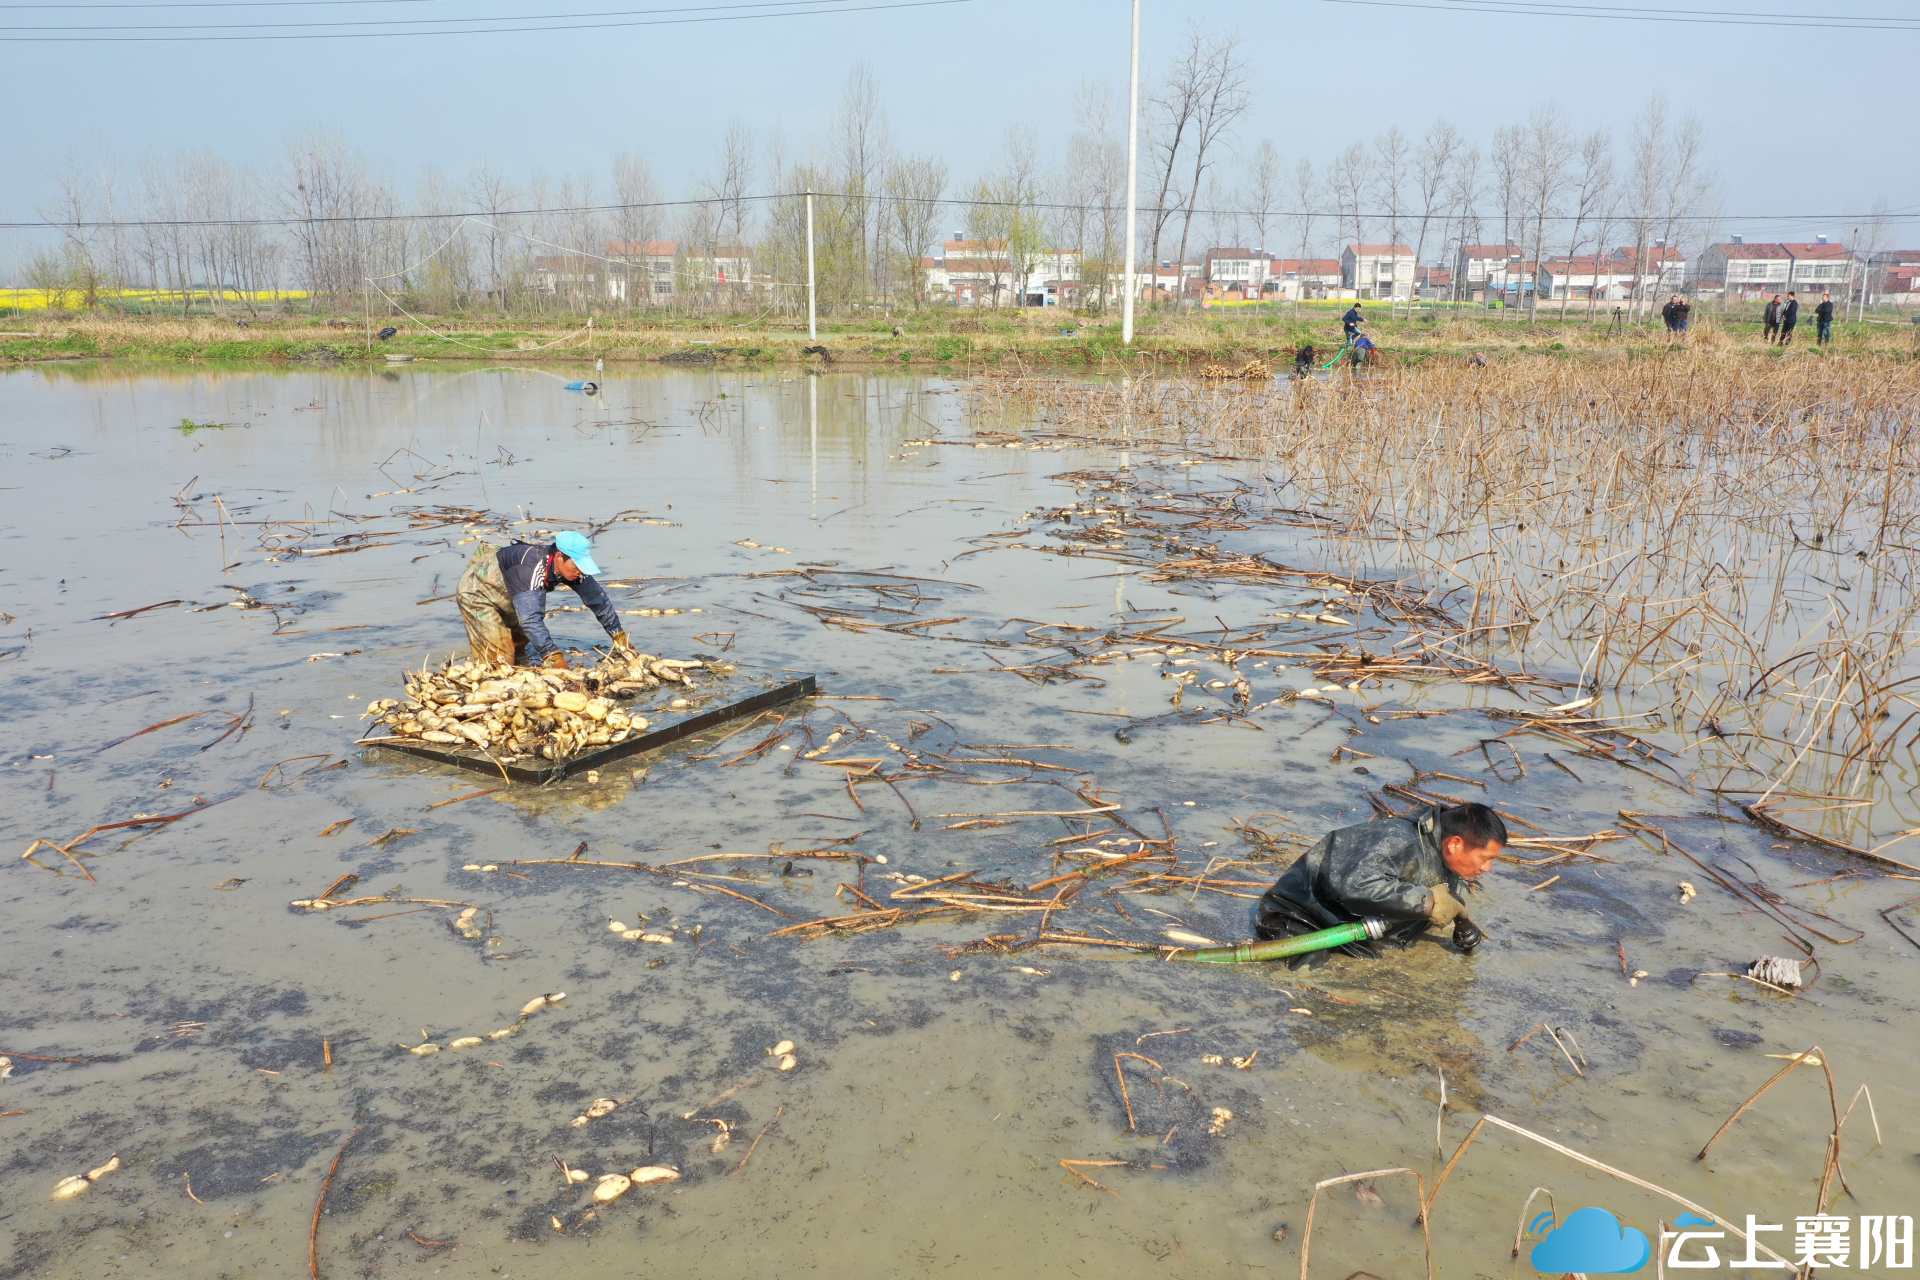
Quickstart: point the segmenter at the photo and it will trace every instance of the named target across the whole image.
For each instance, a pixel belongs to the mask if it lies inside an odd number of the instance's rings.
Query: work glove
[[[569,665],[563,652],[556,650],[545,658],[541,665],[546,668],[561,669],[568,669]]]
[[[1454,919],[1453,943],[1463,952],[1472,952],[1484,939],[1484,932],[1467,915],[1461,914]]]
[[[1445,925],[1465,916],[1465,907],[1452,894],[1447,885],[1439,884],[1431,888],[1432,904],[1428,917],[1434,925]]]
[[[612,644],[616,651],[630,652],[632,648],[628,635],[624,629],[610,634]]]

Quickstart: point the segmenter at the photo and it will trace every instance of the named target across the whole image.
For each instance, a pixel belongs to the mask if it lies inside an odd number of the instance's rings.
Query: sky
[[[229,22],[331,22],[589,13],[710,6],[713,0],[380,0],[168,7],[62,3],[25,7],[0,3],[9,99],[27,114],[0,135],[0,222],[34,221],[54,194],[49,172],[73,159],[133,171],[142,156],[205,148],[271,173],[288,131],[315,123],[337,131],[407,189],[426,163],[457,181],[482,161],[514,175],[596,172],[605,193],[611,156],[625,149],[645,155],[670,196],[710,169],[729,118],[742,118],[763,141],[777,130],[792,156],[824,140],[851,67],[864,61],[876,77],[892,142],[902,151],[940,156],[962,182],[997,163],[1009,125],[1033,126],[1049,163],[1061,157],[1082,80],[1107,80],[1124,105],[1128,50],[1128,0],[964,0],[803,16],[530,33],[387,38],[101,43],[16,42],[32,27]],[[1255,67],[1253,104],[1231,141],[1240,155],[1269,138],[1284,157],[1324,162],[1346,145],[1396,125],[1415,137],[1442,117],[1483,148],[1492,131],[1552,102],[1576,129],[1610,128],[1620,149],[1649,95],[1664,94],[1675,116],[1698,116],[1719,186],[1724,229],[1754,239],[1850,238],[1852,217],[1877,205],[1920,215],[1920,117],[1907,68],[1920,56],[1920,7],[1907,0],[1835,0],[1844,14],[1897,19],[1905,31],[1709,25],[1477,12],[1512,0],[1423,0],[1444,10],[1323,0],[1142,0],[1142,80],[1156,81],[1190,25],[1239,34]],[[1684,0],[1694,10],[1784,15],[1819,12],[1809,0]],[[1894,223],[1893,241],[1920,243],[1919,219]],[[21,251],[22,234],[0,232],[0,262]],[[837,0],[847,10],[887,0]],[[1643,8],[1682,0],[1623,0]]]

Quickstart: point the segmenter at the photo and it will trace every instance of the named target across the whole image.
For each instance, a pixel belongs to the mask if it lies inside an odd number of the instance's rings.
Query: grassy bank
[[[820,323],[817,342],[796,322],[645,321],[586,324],[584,316],[539,321],[393,317],[398,332],[384,343],[364,329],[335,329],[301,317],[238,321],[50,316],[11,323],[14,332],[0,335],[0,363],[115,357],[185,362],[385,363],[388,354],[435,360],[577,364],[596,357],[615,365],[822,365],[973,370],[1191,368],[1219,364],[1236,370],[1255,359],[1279,368],[1303,342],[1330,356],[1341,344],[1340,303],[1271,314],[1143,314],[1131,349],[1122,345],[1117,318],[1086,318],[1056,311],[977,313],[942,310]],[[1446,356],[1655,356],[1678,350],[1657,322],[1617,327],[1544,317],[1533,323],[1483,311],[1427,311],[1392,319],[1370,304],[1368,327],[1388,364],[1417,364]],[[1686,343],[1692,349],[1739,350],[1791,359],[1819,356],[1808,324],[1788,351],[1764,345],[1757,321],[1738,316],[1704,316],[1696,321]],[[1838,325],[1830,354],[1920,355],[1920,326],[1882,320]]]

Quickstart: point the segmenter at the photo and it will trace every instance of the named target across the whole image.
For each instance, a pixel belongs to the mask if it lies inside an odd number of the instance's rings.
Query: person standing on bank
[[[1483,803],[1467,803],[1447,808],[1427,808],[1401,818],[1383,819],[1331,831],[1295,862],[1260,899],[1255,914],[1255,934],[1264,940],[1288,937],[1371,918],[1388,923],[1384,941],[1403,948],[1430,926],[1453,925],[1453,941],[1463,951],[1472,951],[1485,935],[1465,914],[1463,900],[1469,884],[1485,874],[1508,841],[1502,818]],[[1362,940],[1336,949],[1356,957],[1379,958],[1376,944]],[[1325,952],[1297,957],[1293,963],[1317,964]]]
[[[1351,345],[1364,319],[1361,312],[1361,305],[1359,301],[1355,301],[1352,307],[1342,316],[1343,328],[1343,336],[1346,343]]]
[[[1790,345],[1798,321],[1799,307],[1796,294],[1790,290],[1786,296],[1786,302],[1781,312],[1781,327],[1779,344],[1783,346]]]
[[[580,533],[570,531],[559,534],[552,545],[514,543],[500,549],[482,541],[466,566],[455,593],[476,662],[567,668],[566,658],[550,635],[545,622],[548,592],[563,587],[571,588],[594,614],[618,650],[632,647],[606,592],[596,578],[601,571],[593,559],[591,542]]]
[[[1816,319],[1816,341],[1819,346],[1829,345],[1831,340],[1834,306],[1830,294],[1823,292],[1821,301],[1815,308],[1814,312]]]
[[[1763,311],[1763,339],[1769,346],[1776,342],[1779,331],[1782,302],[1780,295],[1776,294],[1766,305]]]

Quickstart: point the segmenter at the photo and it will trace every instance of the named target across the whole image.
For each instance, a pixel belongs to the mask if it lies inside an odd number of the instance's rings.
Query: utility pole
[[[1857,272],[1859,253],[1859,227],[1853,228],[1852,241],[1848,248],[1850,285],[1857,285],[1860,298],[1858,309],[1859,320],[1863,323],[1866,298],[1867,273]],[[1858,280],[1852,279],[1857,275]]]
[[[813,211],[814,194],[809,187],[806,193],[807,287],[808,330],[810,342],[817,343],[814,227]]]
[[[1128,140],[1126,240],[1122,309],[1123,319],[1122,345],[1131,345],[1133,338],[1136,285],[1135,281],[1137,242],[1137,178],[1139,91],[1139,22],[1140,0],[1132,0],[1131,47]]]

